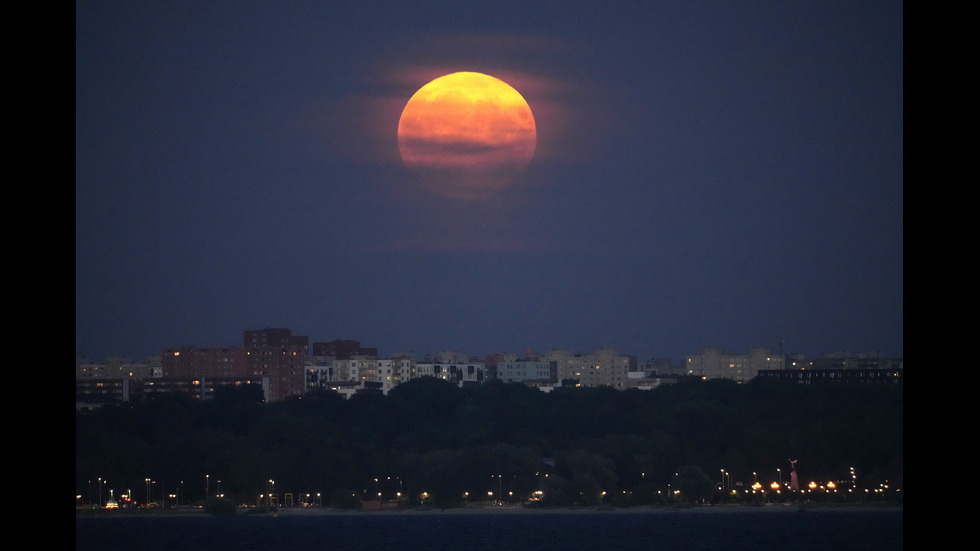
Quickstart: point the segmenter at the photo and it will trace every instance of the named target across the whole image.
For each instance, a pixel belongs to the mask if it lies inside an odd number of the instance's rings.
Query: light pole
[[[495,477],[498,478],[498,487],[497,498],[496,500],[498,504],[503,504],[502,481],[502,474],[498,474],[496,475],[492,475],[491,478]],[[492,495],[492,492],[489,493]]]

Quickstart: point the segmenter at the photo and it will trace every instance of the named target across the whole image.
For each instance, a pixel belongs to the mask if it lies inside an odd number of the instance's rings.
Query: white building
[[[496,366],[496,379],[506,383],[517,382],[532,382],[544,383],[549,382],[554,383],[557,379],[557,374],[556,369],[553,369],[553,363],[548,361],[534,360],[511,360],[498,362]]]
[[[442,358],[431,358],[424,361],[415,363],[413,377],[435,377],[451,381],[460,385],[468,383],[482,383],[486,381],[486,369],[485,362],[479,361],[464,360],[458,356],[454,358],[444,358],[452,360],[448,362],[438,361]]]

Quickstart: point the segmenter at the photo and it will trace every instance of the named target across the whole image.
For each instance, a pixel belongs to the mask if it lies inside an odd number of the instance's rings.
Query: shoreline
[[[796,513],[810,511],[882,511],[903,512],[903,503],[805,503],[776,503],[757,505],[738,504],[669,506],[603,507],[578,507],[532,508],[520,506],[473,506],[444,508],[428,507],[380,510],[365,510],[322,508],[280,508],[274,511],[257,511],[250,509],[239,509],[235,515],[216,515],[203,508],[186,508],[161,510],[119,509],[115,510],[76,508],[76,519],[83,518],[194,517],[213,517],[218,518],[253,517],[262,518],[312,516],[367,516],[486,515],[516,515],[589,514],[632,515],[733,513],[750,512]]]

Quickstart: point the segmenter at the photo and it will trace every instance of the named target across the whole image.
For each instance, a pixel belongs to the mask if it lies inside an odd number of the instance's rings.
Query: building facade
[[[556,369],[556,377],[561,382],[574,380],[578,386],[592,387],[601,386],[609,386],[621,390],[629,387],[629,373],[635,369],[636,361],[634,357],[621,354],[611,349],[602,349],[589,354],[578,354],[565,350],[551,350],[544,355],[544,360],[555,363]]]
[[[161,376],[161,358],[157,356],[149,357],[144,363],[134,362],[128,358],[120,356],[109,357],[102,363],[96,363],[90,362],[83,358],[76,357],[76,380],[95,379],[122,379],[126,378],[139,380]]]
[[[186,380],[206,379],[229,380],[266,380],[266,400],[271,402],[302,395],[306,390],[306,372],[308,337],[292,335],[288,329],[275,328],[262,330],[245,330],[242,346],[178,347],[164,349],[161,358],[161,375],[163,379]]]
[[[308,391],[321,390],[334,390],[346,396],[350,396],[360,390],[371,390],[380,389],[385,395],[400,384],[413,378],[415,371],[415,363],[411,357],[406,355],[396,355],[391,358],[379,358],[371,356],[350,357],[316,356],[307,360],[306,373],[306,386]]]
[[[700,377],[706,379],[729,379],[738,382],[746,382],[754,378],[761,370],[781,370],[785,368],[785,355],[777,354],[766,348],[751,348],[747,354],[727,354],[718,348],[706,348],[698,355],[686,357],[684,363],[685,371],[687,375]]]
[[[553,384],[557,382],[557,366],[555,362],[539,360],[506,360],[496,362],[495,373],[495,378],[505,383],[519,382],[524,383]]]
[[[891,383],[895,384],[903,382],[903,369],[899,368],[893,369],[875,369],[851,368],[849,369],[791,369],[772,371],[760,371],[758,375],[759,379],[770,379],[795,382],[803,384],[820,383]]]
[[[412,377],[436,377],[456,383],[461,386],[469,384],[481,384],[487,380],[487,371],[484,361],[474,361],[460,357],[429,358],[424,361],[415,363]]]

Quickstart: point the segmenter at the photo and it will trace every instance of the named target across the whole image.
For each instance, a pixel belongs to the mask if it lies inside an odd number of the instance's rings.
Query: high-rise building
[[[162,377],[166,379],[180,379],[211,378],[268,380],[266,399],[270,402],[301,395],[305,392],[305,364],[307,356],[308,337],[292,335],[288,329],[262,329],[244,331],[243,346],[179,347],[164,349],[161,364]]]
[[[246,368],[251,377],[258,378],[268,378],[269,384],[267,400],[272,402],[295,396],[301,396],[305,391],[305,377],[306,347],[294,345],[282,346],[248,347],[246,351]]]

